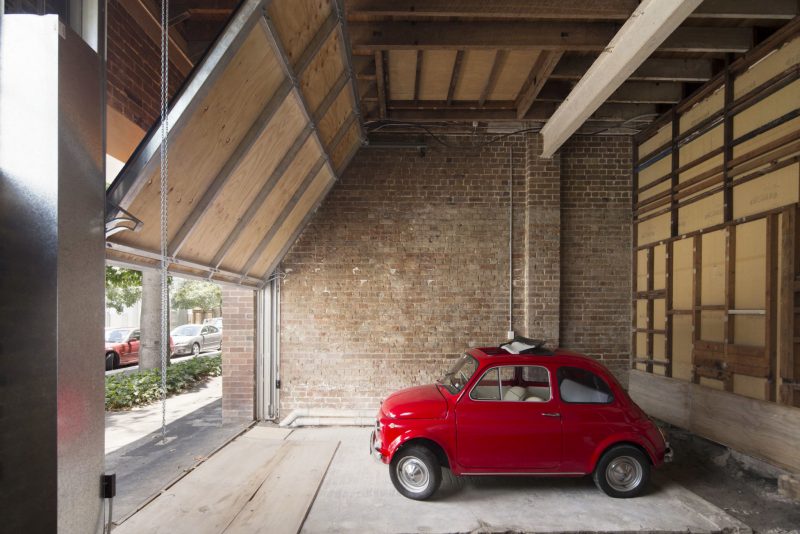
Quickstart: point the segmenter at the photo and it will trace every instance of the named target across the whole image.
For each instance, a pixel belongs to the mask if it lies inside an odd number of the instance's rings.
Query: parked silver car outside
[[[210,325],[192,324],[187,324],[178,327],[172,330],[171,334],[174,341],[174,354],[199,354],[203,351],[212,350],[221,350],[222,336],[220,331],[215,327]]]

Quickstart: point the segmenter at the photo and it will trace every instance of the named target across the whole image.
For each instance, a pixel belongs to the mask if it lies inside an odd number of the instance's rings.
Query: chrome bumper
[[[380,451],[381,447],[381,443],[376,434],[376,430],[372,430],[370,436],[370,443],[369,452],[371,457],[377,461],[382,463],[382,455]]]

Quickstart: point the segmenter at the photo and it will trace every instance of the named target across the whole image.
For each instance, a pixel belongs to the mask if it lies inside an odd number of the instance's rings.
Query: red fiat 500
[[[672,454],[660,430],[630,398],[607,369],[593,359],[562,350],[551,352],[543,348],[543,342],[519,337],[499,347],[472,349],[463,354],[436,384],[405,389],[394,393],[383,401],[371,437],[370,452],[390,466],[390,477],[397,490],[406,497],[423,501],[434,494],[442,481],[441,467],[447,467],[456,475],[491,475],[592,476],[597,486],[611,497],[635,497],[643,491],[649,479],[651,468],[671,460]]]

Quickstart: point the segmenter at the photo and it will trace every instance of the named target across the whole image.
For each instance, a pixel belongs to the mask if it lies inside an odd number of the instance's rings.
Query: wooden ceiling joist
[[[355,21],[368,17],[469,18],[473,19],[579,20],[626,20],[638,5],[639,0],[572,0],[568,2],[548,0],[460,0],[456,2],[449,0],[427,0],[423,2],[416,0],[350,0],[350,18]],[[695,18],[750,18],[788,20],[799,14],[796,0],[778,0],[767,3],[748,0],[705,0],[690,17]]]
[[[544,86],[564,52],[556,51],[542,51],[539,55],[525,83],[516,100],[517,118],[520,119],[524,118],[535,100]]]
[[[483,108],[459,106],[454,105],[423,109],[403,108],[393,109],[391,115],[393,119],[410,122],[431,121],[495,121],[499,122],[508,121],[518,121],[516,108],[481,107]],[[593,122],[620,122],[635,120],[641,117],[640,122],[649,122],[655,117],[659,115],[659,108],[653,104],[605,104],[588,121]],[[548,102],[535,102],[524,118],[527,121],[544,123],[556,110],[559,104]]]
[[[387,117],[386,103],[387,101],[386,73],[384,71],[384,64],[383,53],[380,49],[374,52],[375,70],[375,76],[377,87],[379,114],[382,119]]]
[[[504,67],[508,52],[505,50],[497,50],[492,64],[492,68],[480,95],[479,102],[481,106],[485,103],[488,97],[494,90],[497,83],[500,72]]]
[[[456,55],[450,79],[450,82],[447,95],[447,100],[448,104],[452,103],[455,92],[456,86],[458,82],[464,55],[464,50],[457,50]]]
[[[650,57],[627,79],[634,81],[651,81],[658,82],[662,81],[679,82],[703,83],[713,78],[714,70],[711,60],[696,58],[691,59],[671,58],[654,58]],[[551,79],[578,80],[582,77],[597,58],[593,56],[584,56],[564,55],[551,75]]]
[[[356,53],[390,49],[405,50],[494,50],[498,49],[603,52],[619,28],[617,24],[568,22],[557,24],[542,22],[421,22],[396,21],[398,22],[351,23],[353,49]],[[682,27],[677,29],[661,43],[659,51],[672,52],[743,53],[753,46],[753,32],[748,28],[726,27]]]
[[[414,95],[413,97],[415,101],[419,101],[420,88],[421,80],[421,74],[423,63],[423,50],[418,50],[416,54],[415,65],[415,70]]]

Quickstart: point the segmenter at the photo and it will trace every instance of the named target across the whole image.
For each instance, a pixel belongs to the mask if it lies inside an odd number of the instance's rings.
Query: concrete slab
[[[302,529],[303,533],[370,532],[395,533],[421,532],[430,533],[480,532],[710,532],[743,533],[752,532],[747,526],[678,484],[656,475],[656,484],[648,494],[635,499],[612,499],[600,492],[589,478],[575,479],[549,479],[517,477],[475,477],[455,478],[447,473],[441,490],[433,501],[419,502],[404,498],[392,487],[387,467],[372,460],[368,455],[369,428],[302,428],[294,431],[287,440],[341,440],[340,445]]]

